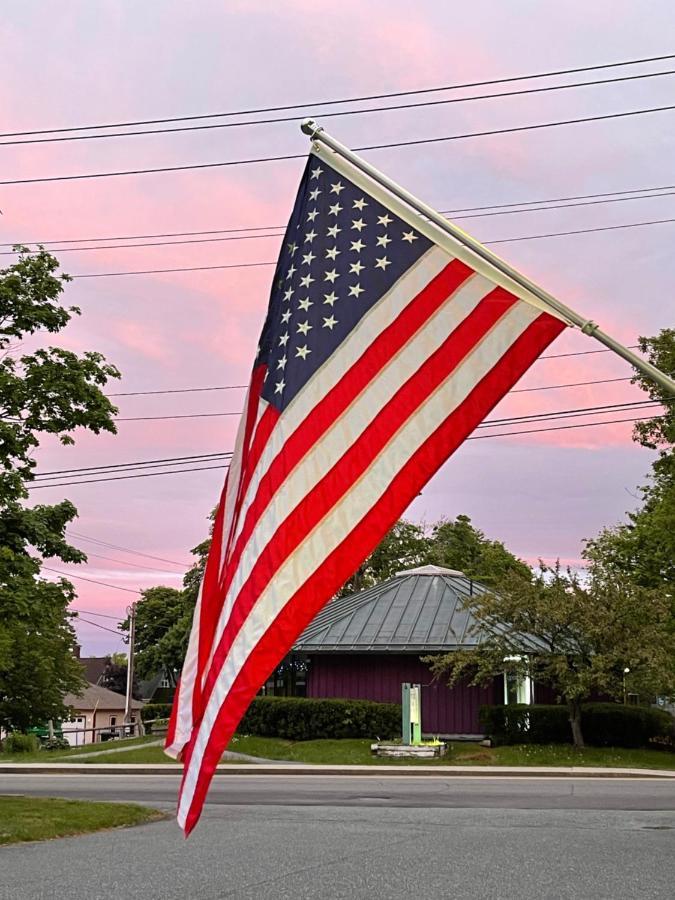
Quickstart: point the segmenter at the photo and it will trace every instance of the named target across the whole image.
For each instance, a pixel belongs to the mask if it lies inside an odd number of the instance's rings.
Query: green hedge
[[[616,703],[589,703],[582,707],[581,727],[585,743],[591,746],[612,746],[634,748],[649,746],[651,742],[660,744],[673,730],[673,719],[667,712],[655,708],[627,706]],[[483,728],[495,744],[523,744],[572,743],[572,737],[568,709],[562,705],[511,705],[507,706],[483,706],[480,711],[480,720]]]
[[[401,734],[401,707],[396,704],[356,700],[267,697],[254,699],[237,729],[242,734],[297,740],[348,738],[388,739]]]

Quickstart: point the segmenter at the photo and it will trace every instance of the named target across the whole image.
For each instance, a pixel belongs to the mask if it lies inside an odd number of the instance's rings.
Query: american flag
[[[185,761],[178,807],[178,822],[188,834],[198,820],[215,767],[253,697],[305,627],[363,561],[431,477],[567,323],[506,289],[497,272],[485,274],[485,264],[460,245],[452,255],[434,239],[434,228],[344,161],[316,151],[311,152],[281,249],[234,454],[214,524],[213,538],[167,738],[167,752]]]

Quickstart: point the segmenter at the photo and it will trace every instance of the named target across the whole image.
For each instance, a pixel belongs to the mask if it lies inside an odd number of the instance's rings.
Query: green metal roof
[[[475,646],[481,638],[474,630],[475,619],[464,605],[464,600],[471,595],[486,593],[488,589],[459,572],[435,566],[424,566],[399,573],[394,577],[367,590],[333,600],[320,612],[294,645],[295,650],[305,652],[358,652],[362,651],[403,652],[449,651]]]

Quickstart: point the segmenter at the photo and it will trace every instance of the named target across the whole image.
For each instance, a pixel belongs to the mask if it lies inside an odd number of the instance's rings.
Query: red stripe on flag
[[[359,437],[347,450],[332,469],[309,492],[279,527],[270,541],[262,550],[234,603],[206,677],[204,688],[205,706],[235,637],[246,620],[258,598],[277,570],[340,499],[363,474],[404,423],[410,419],[419,407],[518,300],[499,287],[489,293],[408,380],[371,421]]]
[[[524,373],[534,360],[566,326],[563,322],[543,313],[526,330],[464,401],[411,457],[395,478],[380,500],[294,595],[262,637],[242,667],[214,723],[202,760],[192,800],[185,822],[185,831],[188,835],[198,821],[210,782],[221,755],[257,690],[290,648],[297,637],[329,599],[354,572],[354,559],[364,559],[405,510],[411,500],[444,462]],[[195,735],[186,754],[183,784],[191,762]]]
[[[282,451],[273,461],[261,480],[253,502],[247,511],[242,531],[231,554],[221,587],[223,594],[227,592],[245,546],[259,518],[288,475],[317,441],[392,358],[467,279],[474,273],[467,265],[454,259],[414,298],[402,312],[372,343],[360,358],[312,410],[305,420],[287,440]]]

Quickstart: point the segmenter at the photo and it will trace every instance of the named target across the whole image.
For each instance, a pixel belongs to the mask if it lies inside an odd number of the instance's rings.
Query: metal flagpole
[[[659,369],[601,330],[595,322],[580,315],[534,283],[461,229],[446,219],[431,207],[411,194],[327,133],[314,120],[306,119],[301,124],[301,129],[312,141],[321,142],[345,159],[434,224],[538,299],[584,333],[594,338],[627,361],[634,367],[665,390],[675,396],[675,381]]]

